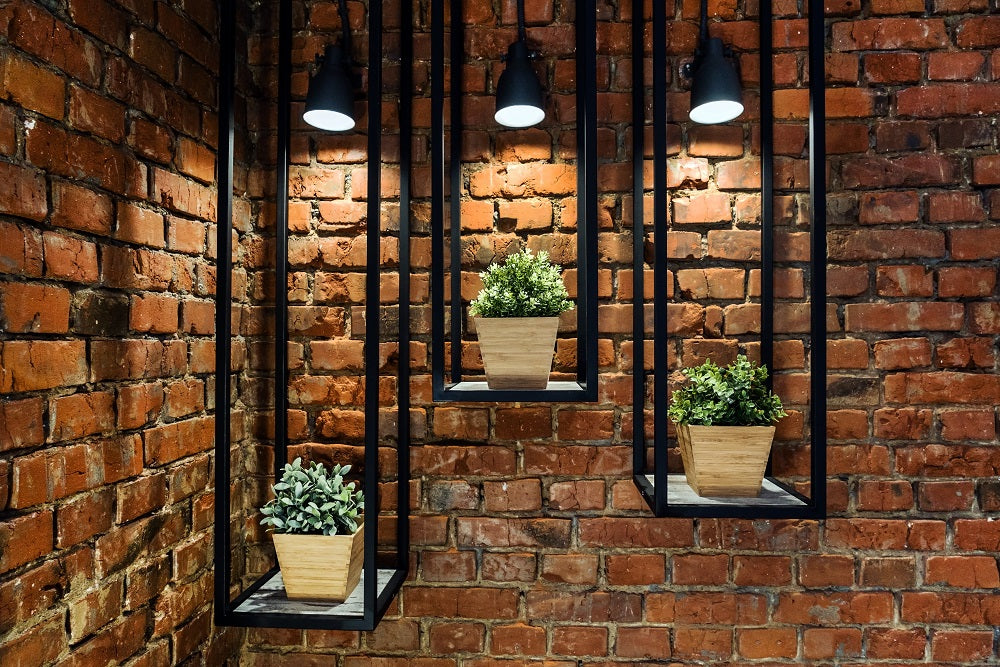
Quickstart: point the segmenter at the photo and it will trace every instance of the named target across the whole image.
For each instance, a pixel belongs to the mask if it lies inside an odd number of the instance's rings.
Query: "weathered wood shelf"
[[[765,478],[760,495],[756,497],[720,497],[698,496],[690,486],[683,474],[670,474],[667,481],[668,501],[671,505],[695,505],[708,507],[717,506],[751,506],[758,507],[769,506],[792,507],[804,507],[808,504],[800,498],[783,489],[771,478]],[[649,485],[654,485],[653,475],[646,475]]]
[[[350,596],[342,603],[330,602],[291,600],[287,598],[280,571],[276,571],[253,593],[233,610],[236,614],[244,613],[290,615],[302,615],[343,618],[364,618],[364,575]],[[377,572],[377,597],[381,597],[387,588],[397,570],[380,568]]]

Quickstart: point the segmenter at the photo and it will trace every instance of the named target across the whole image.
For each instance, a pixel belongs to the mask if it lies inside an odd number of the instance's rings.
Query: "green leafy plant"
[[[730,426],[770,426],[786,415],[779,397],[767,388],[767,369],[751,361],[744,355],[739,355],[733,363],[720,368],[710,360],[695,368],[686,368],[683,372],[689,381],[686,385],[674,391],[668,413],[671,420],[678,424]]]
[[[550,263],[548,253],[541,251],[534,256],[527,249],[511,256],[502,264],[493,264],[480,274],[484,286],[470,306],[470,311],[473,316],[489,318],[529,317],[552,317],[571,309],[573,305],[562,281],[560,268]]]
[[[344,483],[344,478],[350,470],[350,466],[334,465],[330,471],[322,464],[316,461],[304,468],[300,457],[284,466],[281,480],[272,486],[275,496],[260,510],[264,517],[261,521],[261,525],[270,525],[279,533],[336,535],[354,533],[358,527],[357,519],[364,508],[364,498],[362,490],[355,490],[355,482]]]

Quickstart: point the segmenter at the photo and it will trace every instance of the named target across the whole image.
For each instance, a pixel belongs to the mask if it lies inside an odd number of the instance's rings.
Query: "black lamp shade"
[[[545,117],[543,89],[530,63],[528,47],[521,39],[509,46],[506,67],[497,84],[495,121],[502,125],[515,128],[529,127],[542,121]]]
[[[689,117],[692,121],[702,124],[714,124],[727,122],[739,116],[745,110],[742,101],[742,90],[738,75],[733,65],[725,55],[723,43],[720,38],[711,38],[701,43],[701,56],[695,61],[694,66]]]
[[[330,131],[345,131],[355,128],[354,111],[354,92],[350,75],[349,66],[339,45],[328,45],[320,69],[310,80],[307,95],[303,120],[310,125],[319,129]]]

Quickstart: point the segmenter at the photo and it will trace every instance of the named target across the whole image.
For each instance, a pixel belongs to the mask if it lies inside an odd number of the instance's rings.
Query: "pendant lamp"
[[[495,120],[502,125],[513,128],[529,127],[542,121],[545,117],[543,89],[530,63],[531,55],[527,46],[524,13],[524,0],[517,1],[518,39],[509,47],[506,59],[506,66],[497,83]]]
[[[708,17],[707,0],[701,0],[701,20],[699,45],[695,55],[695,59],[689,70],[692,80],[689,118],[696,123],[705,124],[715,124],[724,123],[734,119],[743,113],[742,90],[738,74],[730,54],[720,38],[709,38],[707,23]]]
[[[343,31],[341,44],[331,44],[326,47],[325,54],[320,60],[320,67],[316,74],[310,78],[303,119],[307,124],[322,130],[337,132],[349,131],[355,127],[354,108],[354,90],[351,78],[350,64],[350,29],[346,4],[346,0],[339,0],[339,8]]]

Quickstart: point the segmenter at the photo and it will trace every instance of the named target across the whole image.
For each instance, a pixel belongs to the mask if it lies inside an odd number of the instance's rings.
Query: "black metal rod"
[[[808,29],[809,35],[808,58],[810,111],[809,117],[810,231],[811,253],[811,335],[810,370],[811,496],[814,509],[819,516],[825,516],[826,508],[826,336],[826,267],[827,263],[826,218],[825,79],[825,9],[823,0],[808,0]]]
[[[288,363],[288,262],[287,258],[288,244],[289,151],[291,120],[291,82],[292,16],[290,0],[282,0],[279,5],[278,88],[277,115],[276,198],[275,335],[274,440],[275,477],[280,478],[282,468],[287,461]]]
[[[349,14],[346,0],[338,0],[338,11],[342,25],[342,45],[344,56],[346,62],[351,62],[353,58],[350,21],[349,20]]]
[[[699,38],[700,42],[699,47],[702,47],[708,39],[708,0],[700,0],[700,15]]]
[[[598,362],[597,319],[597,264],[598,260],[597,237],[597,214],[598,174],[596,126],[597,122],[597,100],[596,47],[596,4],[594,0],[586,0],[577,10],[577,152],[578,156],[577,173],[578,178],[577,233],[578,250],[577,255],[577,321],[577,368],[578,380],[586,389],[592,400],[596,399]]]
[[[633,448],[633,470],[638,475],[644,475],[646,468],[646,450],[644,424],[646,381],[644,354],[645,331],[644,326],[644,205],[645,97],[644,0],[632,0],[632,77],[633,90],[632,101],[633,111],[632,126],[633,190],[632,214],[633,220]]]
[[[432,363],[432,385],[435,395],[444,384],[445,326],[444,287],[444,224],[445,174],[444,156],[445,152],[443,107],[444,95],[444,0],[431,0],[431,133],[430,137],[431,159],[431,289],[432,335],[431,345]]]
[[[773,375],[774,299],[774,171],[773,50],[772,0],[760,0],[760,131],[761,153],[761,355],[761,362],[768,370],[768,387],[772,386]]]
[[[230,454],[231,375],[230,371],[232,324],[232,229],[234,145],[235,23],[234,0],[222,0],[220,12],[219,115],[219,152],[217,158],[217,262],[215,323],[216,337],[215,365],[216,371],[215,396],[215,446],[214,567],[214,616],[217,625],[228,625],[229,593],[232,583],[231,559],[233,554],[231,541]]]
[[[412,138],[413,55],[412,2],[401,2],[401,51],[399,107],[400,129],[400,190],[399,223],[399,338],[397,404],[397,569],[407,572],[409,567],[409,489],[410,467],[409,449],[411,436],[410,423],[410,322],[411,318],[410,297],[411,271],[410,246],[410,222]]]
[[[773,96],[773,23],[772,0],[760,0],[760,18],[760,110],[761,172],[761,242],[760,348],[761,363],[768,371],[766,383],[769,389],[773,387],[774,321],[774,189],[773,181],[774,153],[773,141],[774,131]],[[771,475],[775,450],[772,446],[765,469],[765,475]]]
[[[462,268],[461,235],[461,203],[463,182],[462,171],[462,137],[464,128],[462,118],[464,50],[463,0],[451,0],[450,50],[451,70],[450,99],[450,157],[449,161],[450,179],[450,231],[451,247],[450,251],[451,297],[451,382],[462,382],[463,374],[462,354],[463,340]]]
[[[668,448],[667,421],[668,324],[667,222],[668,211],[667,168],[667,20],[665,2],[654,2],[652,18],[653,93],[654,191],[654,307],[654,439],[655,513],[660,516],[667,511]]]
[[[368,174],[366,287],[365,318],[365,366],[366,370],[365,401],[365,469],[364,473],[365,505],[364,617],[374,625],[377,596],[377,567],[378,519],[380,511],[379,476],[379,408],[381,304],[381,221],[382,53],[382,3],[372,2],[368,5],[369,17],[368,92],[367,96],[368,112],[367,142],[369,163]]]
[[[526,41],[526,28],[524,0],[517,0],[517,13],[518,35],[518,39],[522,41]]]

